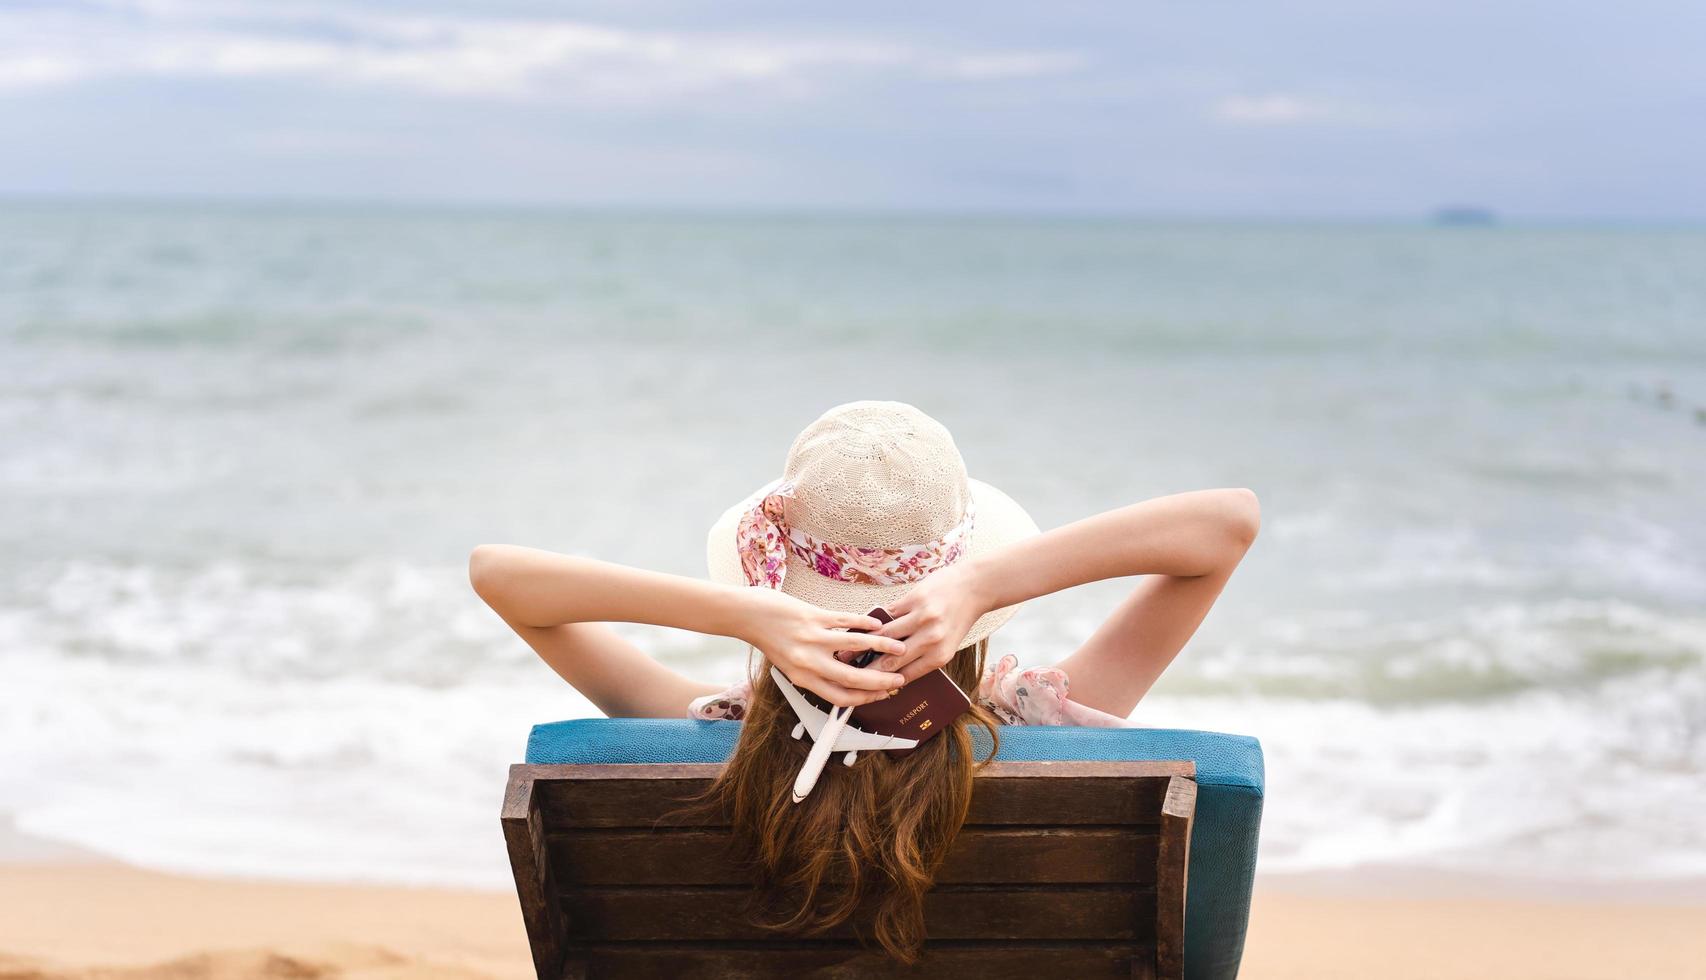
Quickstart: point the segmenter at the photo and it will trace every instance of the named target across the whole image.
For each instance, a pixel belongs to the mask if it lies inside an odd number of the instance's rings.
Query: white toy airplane
[[[852,766],[859,751],[912,748],[919,744],[917,740],[869,733],[847,725],[853,708],[837,706],[832,714],[826,713],[809,702],[777,667],[771,666],[771,675],[800,720],[792,730],[792,738],[799,739],[809,732],[814,743],[792,789],[792,801],[797,804],[805,798],[814,786],[830,755],[836,752],[845,752],[844,765]]]

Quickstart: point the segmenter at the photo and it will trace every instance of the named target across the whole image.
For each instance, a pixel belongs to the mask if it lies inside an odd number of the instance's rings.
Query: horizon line
[[[1547,215],[1504,212],[1492,205],[1445,202],[1422,211],[1350,213],[1182,210],[992,206],[941,207],[913,204],[889,205],[851,204],[714,204],[660,201],[582,201],[555,199],[251,193],[211,194],[112,192],[20,192],[0,189],[0,205],[88,205],[262,208],[345,208],[355,210],[408,210],[458,212],[537,212],[668,217],[738,218],[890,218],[1098,221],[1198,224],[1233,224],[1399,225],[1486,231],[1506,227],[1596,227],[1689,228],[1706,225],[1706,216],[1655,217],[1620,214]],[[1440,221],[1441,213],[1466,208],[1490,213],[1491,223],[1466,227]]]

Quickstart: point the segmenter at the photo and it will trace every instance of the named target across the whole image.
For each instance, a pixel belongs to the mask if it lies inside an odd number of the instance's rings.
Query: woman
[[[1041,533],[1021,508],[997,489],[970,479],[950,436],[940,424],[907,404],[863,401],[831,409],[795,439],[782,477],[728,510],[709,533],[710,582],[514,546],[482,544],[470,557],[474,589],[556,672],[611,716],[730,718],[744,722],[735,752],[707,798],[728,813],[741,855],[757,872],[760,918],[782,930],[812,932],[835,925],[868,907],[875,937],[892,956],[910,961],[924,939],[922,899],[966,816],[975,766],[970,727],[1010,724],[1121,725],[1197,628],[1258,532],[1256,496],[1244,489],[1206,490],[1151,499]],[[843,707],[879,700],[923,674],[941,667],[974,699],[974,709],[902,759],[866,752],[854,766],[831,766],[809,797],[795,806],[789,792],[809,745],[789,737],[797,719],[760,663],[729,688],[689,679],[663,666],[601,624],[619,621],[667,626],[742,639],[793,683]],[[1019,670],[1012,655],[986,666],[987,638],[1027,600],[1097,580],[1145,575],[1090,639],[1053,667]],[[844,661],[867,649],[881,655],[862,670]],[[879,606],[895,617],[886,625],[866,614]]]

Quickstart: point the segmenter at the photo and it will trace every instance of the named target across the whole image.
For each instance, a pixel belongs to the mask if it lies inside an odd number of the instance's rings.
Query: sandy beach
[[[244,978],[248,977],[519,978],[531,976],[528,948],[513,896],[493,892],[281,883],[178,877],[103,863],[0,866],[0,978]]]
[[[1696,880],[1655,885],[1528,882],[1417,870],[1259,877],[1241,977],[1283,980],[1373,978],[1504,978],[1508,980],[1593,980],[1619,978],[1706,978],[1706,893]]]
[[[220,980],[242,978],[525,978],[532,975],[527,948],[512,895],[493,892],[280,883],[179,877],[90,861],[0,866],[0,978],[7,980]],[[1394,880],[1319,877],[1268,880],[1259,886],[1242,976],[1253,978],[1570,978],[1706,978],[1706,908],[1695,891],[1655,902],[1636,897],[1562,901],[1522,895],[1517,888],[1437,876],[1424,888],[1407,881],[1403,898],[1380,895]]]

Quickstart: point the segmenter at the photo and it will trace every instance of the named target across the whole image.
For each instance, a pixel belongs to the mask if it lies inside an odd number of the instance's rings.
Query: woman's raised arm
[[[1120,577],[1149,574],[1186,578],[1208,576],[1236,566],[1255,538],[1260,526],[1260,510],[1255,493],[1247,489],[1211,489],[1160,497],[1105,512],[1016,543],[974,563],[974,587],[989,608],[997,608],[1091,582]]]
[[[1072,679],[1074,699],[1105,711],[1127,715],[1193,633],[1256,536],[1261,514],[1255,494],[1247,489],[1213,489],[1155,498],[1093,516],[965,561],[928,578],[889,609],[897,616],[882,632],[908,641],[905,656],[880,660],[875,666],[899,669],[909,680],[948,662],[971,623],[986,612],[1090,582],[1129,576],[1149,576],[1080,649],[1060,664]]]
[[[469,558],[469,577],[474,590],[506,620],[536,627],[582,622],[628,622],[670,626],[713,635],[742,636],[742,590],[693,579],[515,545],[487,544],[476,547]]]
[[[873,649],[888,654],[904,653],[902,642],[875,634],[849,634],[847,628],[875,629],[882,624],[867,616],[823,610],[780,592],[758,588],[743,588],[514,545],[478,545],[469,557],[469,574],[473,589],[521,635],[577,624],[612,622],[646,623],[738,638],[758,648],[793,680],[837,704],[856,704],[878,699],[902,682],[898,674],[851,667],[834,659],[836,651]],[[551,664],[568,677],[568,665]]]

